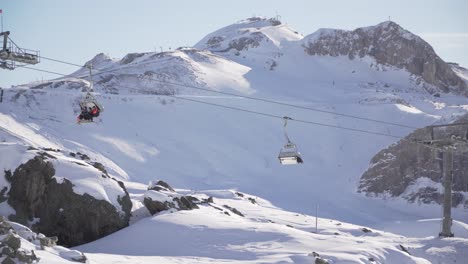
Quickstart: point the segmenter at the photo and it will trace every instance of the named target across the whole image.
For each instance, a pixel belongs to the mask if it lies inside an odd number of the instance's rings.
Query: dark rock
[[[379,64],[396,66],[398,68],[403,68],[413,74],[418,76],[428,83],[434,85],[444,92],[452,92],[463,95],[468,96],[467,84],[457,75],[453,71],[449,64],[445,63],[435,52],[431,46],[427,42],[410,32],[403,29],[397,24],[393,22],[385,22],[370,28],[359,28],[353,31],[335,30],[330,34],[329,31],[320,31],[307,42],[303,44],[304,49],[307,54],[312,55],[348,56],[351,60],[357,57],[372,56]],[[430,87],[425,87],[432,95],[437,91],[432,91]]]
[[[169,209],[188,210],[198,209],[199,207],[189,199],[184,196],[179,197],[181,198],[177,197],[173,198],[173,202],[165,201],[164,202],[156,201],[152,200],[151,198],[145,197],[143,201],[145,206],[152,215],[153,215],[162,211],[169,210]]]
[[[188,210],[199,209],[199,207],[194,203],[193,203],[191,198],[187,198],[191,196],[182,196],[179,198],[174,198],[174,200],[177,204],[179,209],[182,210]]]
[[[203,198],[203,203],[213,203],[214,201],[212,196],[208,197],[210,198],[204,199]]]
[[[3,244],[9,247],[14,251],[16,252],[21,246],[21,238],[16,235],[12,233],[9,233],[2,241]]]
[[[85,154],[83,154],[79,152],[75,153],[83,160],[90,160],[89,156]]]
[[[57,240],[58,242],[58,237],[56,236],[51,237],[47,237],[43,236],[45,237],[39,237],[40,245],[41,245],[41,249],[44,249],[46,247],[51,247],[56,246]]]
[[[253,204],[257,204],[256,200],[254,198],[248,197],[247,199]]]
[[[160,191],[165,189],[161,189],[160,187],[164,187],[167,191],[168,190],[172,192],[175,192],[175,190],[167,183],[161,180],[160,180],[154,184],[151,184],[148,189],[149,190],[151,190]]]
[[[243,194],[239,192],[235,192],[236,195],[240,197],[244,197],[244,194]]]
[[[40,148],[43,149],[45,151],[57,152],[61,152],[61,150],[60,149],[46,148]]]
[[[407,248],[406,248],[402,245],[400,244],[399,246],[401,250],[409,254],[410,255],[411,255]]]
[[[320,257],[319,253],[316,252],[312,252],[312,256],[315,257]]]
[[[11,247],[7,246],[5,246],[2,248],[1,255],[4,256],[8,256],[12,258],[15,258],[16,256],[15,249],[14,251]]]
[[[103,164],[102,164],[98,162],[93,162],[91,165],[102,172],[103,173],[107,176],[108,176],[108,173]]]
[[[12,228],[12,227],[6,220],[2,215],[0,218],[0,235],[4,235],[8,233],[9,233],[9,232]]]
[[[41,219],[32,226],[32,230],[51,236],[57,236],[59,244],[66,246],[74,246],[93,241],[128,226],[130,216],[131,206],[122,207],[123,215],[111,204],[106,201],[97,199],[87,194],[79,195],[73,192],[73,184],[65,178],[62,183],[58,183],[54,177],[55,171],[51,163],[45,161],[43,157],[37,156],[16,169],[11,180],[8,203],[16,211],[16,215],[10,215],[8,219],[26,225],[35,218]],[[126,195],[119,198],[128,204],[128,194],[124,188]]]
[[[375,262],[375,259],[373,257],[369,257],[368,260],[372,262]]]
[[[233,213],[242,217],[244,217],[244,215],[239,211],[235,208],[231,207],[227,205],[223,205],[223,207],[229,210]]]
[[[34,252],[34,251],[29,252],[19,249],[16,255],[16,256],[19,261],[24,263],[28,263],[28,264],[32,263],[38,259]]]
[[[328,264],[330,263],[326,260],[322,258],[318,257],[315,259],[315,264]]]
[[[57,159],[56,157],[46,152],[39,152],[38,154],[44,159],[50,158],[53,159]]]
[[[149,186],[148,190],[151,190],[159,192],[164,191],[170,192],[171,191],[166,188],[158,185],[155,185],[150,187]]]
[[[184,197],[193,203],[198,204],[196,203],[200,203],[200,200],[198,198],[191,196],[186,196]]]
[[[5,179],[9,182],[11,182],[12,178],[12,174],[11,170],[5,170],[4,173]]]
[[[439,204],[442,202],[443,195],[435,188],[431,187],[423,187],[418,190],[418,192],[410,194],[407,198],[408,201],[413,202],[417,201],[425,204],[429,204],[435,202]]]
[[[16,264],[15,262],[11,257],[7,256],[2,262],[2,264]]]
[[[406,189],[421,178],[426,178],[435,183],[442,183],[442,173],[443,167],[442,154],[424,146],[411,142],[415,139],[421,141],[431,139],[431,130],[426,128],[422,128],[416,130],[402,140],[382,150],[373,157],[368,168],[361,177],[358,190],[365,193],[369,196],[376,196],[384,194],[388,194],[394,197],[401,196],[405,199],[411,202],[434,203],[440,204],[442,201],[443,194],[432,186],[422,186],[418,189],[410,193],[406,193],[404,197],[402,196]],[[453,155],[453,201],[452,206],[456,207],[468,200],[464,193],[468,192],[468,158],[463,155]],[[462,134],[466,133],[466,127],[459,126],[435,131],[438,138],[454,134]],[[456,119],[455,123],[459,123],[468,122],[468,114]]]
[[[166,201],[166,202],[155,201],[149,198],[144,198],[144,200],[143,202],[145,206],[152,215],[153,215],[162,211],[168,210],[172,208],[170,203]]]
[[[121,59],[120,63],[123,64],[128,64],[132,62],[136,59],[145,55],[147,53],[131,53],[127,54],[123,59]]]
[[[373,231],[369,229],[364,227],[364,228],[361,229],[361,231],[363,231],[365,233],[370,233]]]

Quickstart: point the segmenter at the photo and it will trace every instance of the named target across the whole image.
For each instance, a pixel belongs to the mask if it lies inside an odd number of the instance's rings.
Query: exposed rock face
[[[411,202],[432,203],[441,203],[443,198],[442,177],[442,154],[431,149],[412,142],[411,139],[425,140],[431,138],[430,130],[426,128],[422,128],[417,130],[398,143],[392,145],[376,154],[371,160],[369,168],[361,177],[359,188],[359,192],[363,192],[370,196],[377,195],[389,195],[393,197],[400,196]],[[453,206],[456,207],[462,204],[468,209],[468,163],[467,152],[462,155],[453,155]],[[448,135],[454,132],[459,135],[465,134],[467,127],[463,126],[438,131],[436,136]],[[464,122],[468,122],[468,115],[457,120],[456,123]]]
[[[426,42],[417,36],[402,28],[397,24],[393,22],[384,22],[373,27],[361,28],[351,31],[324,29],[320,30],[304,39],[303,46],[306,53],[310,55],[323,55],[338,56],[342,55],[347,56],[351,59],[358,57],[370,56],[375,58],[378,64],[390,65],[406,69],[411,73],[421,77],[426,82],[439,88],[444,92],[452,92],[463,95],[468,96],[467,84],[458,76],[453,72],[450,66],[437,56],[432,47]]]
[[[12,174],[10,173],[7,178],[11,185],[8,195],[8,204],[16,211],[16,215],[9,215],[10,220],[26,225],[31,224],[34,231],[43,233],[49,236],[57,236],[60,244],[67,246],[74,246],[93,241],[127,226],[129,222],[131,207],[130,198],[123,185],[119,183],[126,195],[119,198],[123,213],[118,211],[113,205],[106,201],[97,199],[87,194],[82,195],[76,194],[73,190],[73,184],[65,178],[60,182],[54,177],[55,171],[52,163],[48,162],[46,156],[38,156],[21,165]]]
[[[164,181],[158,181],[155,183],[151,182],[148,187],[148,191],[145,193],[144,204],[148,211],[153,215],[162,211],[171,209],[184,210],[191,210],[200,208],[195,203],[199,201],[197,198],[190,196],[185,196],[181,195],[174,191],[175,190]]]
[[[254,31],[247,29],[243,29],[242,31],[234,33],[237,35],[231,39],[227,39],[227,36],[223,35],[218,35],[212,36],[207,39],[202,41],[206,48],[212,51],[221,52],[226,52],[232,50],[241,51],[246,50],[260,46],[261,42],[264,41],[268,42],[270,38],[263,33],[259,31]],[[246,25],[250,25],[252,28],[256,27],[279,26],[281,25],[281,21],[273,18],[268,19],[259,17],[252,17],[240,22]],[[227,40],[227,43],[223,43]]]

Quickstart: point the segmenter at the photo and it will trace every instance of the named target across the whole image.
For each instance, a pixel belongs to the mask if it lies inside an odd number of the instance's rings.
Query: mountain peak
[[[281,25],[283,23],[277,18],[269,18],[263,17],[255,16],[240,21],[235,24],[242,24],[249,25],[249,27],[255,26],[256,27],[275,26]]]
[[[310,55],[348,56],[349,59],[362,58],[366,56],[373,57],[378,64],[393,66],[397,68],[404,69],[422,79],[429,84],[433,85],[445,92],[451,91],[460,94],[468,95],[466,83],[451,70],[450,66],[439,57],[428,43],[416,35],[405,29],[393,21],[385,21],[374,26],[358,28],[351,31],[331,29],[321,29],[314,33],[305,37],[302,43],[305,52]],[[430,87],[426,87],[429,92],[434,93],[436,90]]]
[[[102,53],[99,53],[90,60],[86,62],[84,66],[87,66],[92,65],[93,68],[95,68],[100,65],[108,63],[113,61],[111,57],[106,54]]]
[[[245,51],[249,49],[263,47],[265,50],[276,51],[283,41],[294,41],[302,39],[302,35],[298,33],[284,24],[276,18],[251,17],[220,29],[208,35],[196,44],[194,48],[205,49],[216,52],[224,52],[233,51],[237,56],[240,51]]]
[[[383,36],[384,37],[400,37],[404,38],[408,40],[413,40],[417,41],[424,42],[421,38],[416,35],[405,29],[397,23],[393,21],[385,21],[373,26],[358,28],[352,32],[367,32],[371,34],[377,35],[379,37]]]

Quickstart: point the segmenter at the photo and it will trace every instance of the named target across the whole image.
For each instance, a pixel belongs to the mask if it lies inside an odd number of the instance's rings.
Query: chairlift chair
[[[279,159],[281,164],[284,165],[292,165],[302,163],[304,162],[300,153],[297,149],[297,147],[294,143],[290,142],[288,142],[280,151],[278,158]]]
[[[92,70],[91,66],[87,66],[89,67],[90,79],[90,85],[86,94],[84,98],[79,103],[82,113],[86,112],[90,113],[91,110],[95,107],[96,107],[98,111],[98,115],[104,111],[104,109],[102,106],[96,99],[92,94],[93,90],[92,74]],[[86,119],[82,119],[80,114],[78,118],[78,122],[79,124],[84,123],[91,123],[93,122],[92,117],[90,120]]]
[[[280,151],[278,158],[281,164],[283,165],[287,165],[302,164],[303,162],[302,156],[298,150],[297,146],[293,143],[291,142],[287,134],[286,128],[287,124],[287,120],[292,120],[292,118],[288,117],[284,116],[286,117],[283,117],[284,123],[284,134],[287,141],[287,142]]]

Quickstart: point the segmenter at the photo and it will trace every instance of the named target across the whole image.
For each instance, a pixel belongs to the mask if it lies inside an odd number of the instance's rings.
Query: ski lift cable
[[[408,139],[403,137],[390,134],[376,132],[359,129],[352,128],[339,126],[299,119],[294,119],[290,117],[277,115],[250,110],[245,109],[236,107],[229,106],[213,103],[182,97],[175,96],[171,95],[166,95],[166,96],[174,98],[203,104],[235,110],[268,117],[283,119],[284,123],[283,127],[286,128],[287,120],[307,124],[318,126],[333,128],[351,131],[355,132],[368,134],[382,136],[390,137],[394,138],[411,143],[417,144],[428,148],[433,150],[444,151],[440,148],[424,144],[424,142],[416,139]],[[285,130],[284,132],[286,137],[287,141],[290,142]],[[468,156],[464,155],[460,153],[459,155],[463,157],[468,158]],[[127,88],[131,88],[122,86],[120,87]]]
[[[220,94],[232,96],[274,104],[317,112],[350,118],[366,121],[402,127],[412,129],[417,129],[417,127],[406,125],[380,120],[358,116],[330,111],[315,108],[287,103],[282,102],[273,100],[250,96],[220,91],[215,90],[187,84],[160,80],[149,77],[145,79],[152,81],[160,83],[184,87],[199,90]],[[107,70],[93,69],[97,73],[94,75],[99,75],[105,73],[122,70],[134,66],[129,66],[113,69]],[[44,59],[79,67],[87,67],[85,66],[54,59],[41,56]],[[78,76],[77,78],[83,78],[87,76]],[[155,63],[153,62],[149,62],[146,64]],[[139,65],[143,65],[147,63],[143,63]]]
[[[220,104],[207,102],[188,98],[171,95],[166,95],[166,96],[182,100],[184,100],[204,104],[223,108],[246,112],[253,114],[264,116],[281,119],[283,120],[284,118],[283,116],[277,115],[261,112],[236,107],[228,106]],[[290,121],[314,125],[318,126],[334,128],[352,131],[369,134],[384,136],[391,137],[399,139],[402,139],[402,137],[389,134],[369,131],[365,130],[346,127],[316,122],[305,120],[289,118]],[[125,87],[128,88],[130,87]]]
[[[276,118],[284,120],[284,116],[276,115],[242,108],[213,103],[198,100],[172,95],[166,95],[166,96],[182,100],[194,102],[213,106],[245,112],[258,115]],[[294,119],[289,117],[288,119],[292,121],[314,125],[333,128],[348,130],[358,132],[377,135],[390,137],[394,138],[401,139],[402,137],[389,134],[369,131],[365,130],[346,127],[316,122],[298,119]],[[41,71],[58,75],[67,76],[66,74],[61,74],[61,73],[34,68],[28,67],[23,67],[24,69],[28,69],[32,70]],[[134,88],[136,87],[131,87],[119,85],[114,85],[124,88]]]
[[[64,64],[67,64],[72,66],[76,66],[82,68],[86,67],[85,65],[81,65],[74,63],[68,62],[61,60],[45,57],[41,55],[40,58],[43,59],[56,62]]]
[[[364,130],[345,127],[338,126],[309,121],[289,118],[290,120],[302,123],[314,125],[334,128],[352,131],[356,132],[376,135],[390,137],[395,138],[412,143],[419,144],[430,149],[435,150],[442,151],[442,149],[432,146],[425,144],[421,141],[414,139],[406,139],[402,137],[389,134],[375,132]],[[197,100],[193,99],[175,96],[171,95],[166,95],[176,99],[189,101],[198,103],[208,105],[234,110],[240,111],[253,114],[275,118],[280,118],[284,120],[285,117],[280,116],[241,108],[212,103]],[[68,75],[56,72],[48,71],[40,69],[28,67],[24,67],[22,68],[38,71],[46,72],[58,75],[64,76],[68,76]],[[119,85],[115,85],[124,88],[134,88]],[[462,154],[459,156],[468,157]]]
[[[422,141],[415,139],[407,139],[401,136],[364,130],[362,129],[358,129],[316,122],[305,120],[298,119],[294,119],[290,117],[286,117],[288,120],[300,123],[318,126],[333,128],[351,131],[361,133],[382,136],[394,138],[412,143],[419,144],[430,149],[441,151],[443,151],[443,149],[432,146],[426,144]],[[276,115],[242,108],[213,103],[197,100],[189,98],[172,95],[165,95],[165,96],[177,99],[218,107],[257,115],[285,120],[285,116]],[[37,71],[41,71],[63,76],[68,76],[68,75],[56,72],[48,71],[40,69],[28,67],[23,67],[24,69],[28,69]],[[120,85],[114,85],[123,88],[136,88],[134,87],[124,86]],[[468,156],[461,154],[458,155],[468,158]]]

